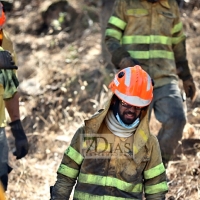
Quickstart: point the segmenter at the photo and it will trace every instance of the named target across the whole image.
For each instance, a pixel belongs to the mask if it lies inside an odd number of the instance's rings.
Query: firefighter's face
[[[139,107],[133,106],[126,103],[120,100],[119,105],[119,109],[118,113],[121,119],[124,123],[128,125],[133,123],[139,116],[141,112],[141,108]]]

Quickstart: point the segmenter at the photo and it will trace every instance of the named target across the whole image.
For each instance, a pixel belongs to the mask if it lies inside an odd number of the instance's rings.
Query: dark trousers
[[[175,151],[178,144],[178,141],[181,140],[184,127],[186,123],[186,117],[184,111],[183,102],[180,90],[177,84],[169,84],[164,86],[160,87],[154,89],[154,97],[152,102],[150,106],[150,111],[154,110],[155,116],[158,121],[162,124],[162,126],[158,133],[157,137],[160,145],[162,156],[164,162],[167,162],[172,159],[174,152]]]
[[[8,154],[9,150],[6,136],[5,132],[5,128],[3,127],[1,127],[0,130],[0,179],[3,185],[5,191],[6,189],[7,191],[8,179],[8,174],[11,170],[13,168],[9,167],[8,162]]]

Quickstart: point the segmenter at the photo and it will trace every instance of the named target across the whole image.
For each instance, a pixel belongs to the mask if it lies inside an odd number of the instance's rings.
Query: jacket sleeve
[[[161,156],[159,144],[157,139],[156,136],[152,135],[151,135],[149,139],[149,143],[150,149],[149,154],[150,152],[150,159],[145,168],[144,173],[144,189],[146,200],[165,200],[165,194],[167,193],[168,189],[167,183],[166,180],[166,171],[164,165],[163,165]]]
[[[184,81],[192,77],[189,66],[186,53],[186,37],[184,33],[183,26],[183,24],[181,20],[180,13],[178,6],[175,1],[174,4],[174,9],[175,15],[176,17],[174,21],[174,25],[172,29],[172,45],[174,53],[175,61],[177,70],[177,74],[181,80],[182,79]]]
[[[126,22],[125,16],[123,11],[127,9],[124,9],[126,3],[122,0],[116,0],[114,6],[113,12],[108,22],[105,35],[105,42],[108,50],[111,54],[113,57],[113,53],[118,49],[121,48],[120,41],[121,41],[122,35],[127,23]],[[119,50],[118,51],[119,53]]]
[[[70,145],[64,153],[63,158],[59,167],[57,171],[57,180],[55,184],[52,189],[51,196],[51,200],[65,200],[70,198],[70,195],[75,184],[78,176],[79,174],[80,167],[84,158],[81,153],[80,151],[81,137],[84,130],[83,127],[79,129],[78,129],[73,138]]]

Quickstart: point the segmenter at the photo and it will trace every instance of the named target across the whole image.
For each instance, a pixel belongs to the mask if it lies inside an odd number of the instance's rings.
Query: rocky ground
[[[16,160],[12,155],[12,151],[14,150],[13,139],[10,134],[9,126],[7,130],[10,148],[10,165],[14,168],[10,174],[7,195],[9,200],[49,200],[49,187],[54,184],[56,177],[56,171],[61,160],[64,151],[68,146],[71,138],[84,119],[88,117],[101,107],[107,98],[108,93],[107,86],[113,76],[113,69],[109,69],[105,68],[101,61],[101,33],[99,20],[99,14],[100,8],[96,1],[70,0],[68,5],[65,1],[53,4],[57,1],[46,0],[42,1],[36,0],[15,0],[12,12],[7,13],[7,23],[6,28],[11,33],[11,37],[14,42],[18,57],[18,76],[21,83],[19,88],[21,96],[20,103],[21,118],[30,143],[30,148],[29,155],[20,160]],[[200,134],[200,99],[198,95],[197,101],[193,103],[189,100],[186,100],[188,123],[184,131],[184,135],[178,148],[180,160],[176,161],[170,162],[166,172],[170,180],[169,187],[168,199],[187,200],[198,200],[200,196],[200,161],[200,142],[199,138]],[[183,4],[181,11],[185,29],[187,36],[187,45],[188,59],[190,63],[195,82],[198,89],[200,80],[200,60],[199,56],[200,44],[200,11],[198,3],[194,6],[188,4],[186,8]],[[153,132],[157,131],[159,124],[153,117],[151,128]]]

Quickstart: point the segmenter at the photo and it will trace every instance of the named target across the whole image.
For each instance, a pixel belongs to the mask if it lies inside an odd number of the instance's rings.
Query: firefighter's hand
[[[11,52],[6,51],[2,50],[4,51],[0,51],[0,69],[9,70],[18,69],[18,68],[13,61],[12,57],[10,53]]]
[[[28,141],[25,133],[20,120],[15,120],[17,121],[14,121],[10,123],[9,124],[11,128],[12,133],[15,139],[15,141],[16,151],[12,154],[17,157],[16,158],[16,159],[20,159],[24,157],[25,157],[28,152],[29,144],[28,146]]]
[[[112,62],[116,68],[117,69],[123,69],[127,67],[131,67],[135,65],[138,65],[139,63],[139,62],[132,58],[131,58],[129,53],[124,47],[120,47],[116,49],[112,54],[112,59],[111,57]]]
[[[196,88],[194,82],[192,78],[189,79],[184,81],[183,82],[183,87],[186,94],[186,97],[190,98],[192,101],[195,101],[197,95],[196,92]]]
[[[127,57],[123,58],[119,64],[120,69],[123,69],[128,67],[132,67],[136,65],[139,65],[139,62],[136,60],[130,57]]]

